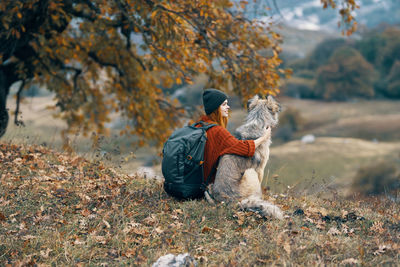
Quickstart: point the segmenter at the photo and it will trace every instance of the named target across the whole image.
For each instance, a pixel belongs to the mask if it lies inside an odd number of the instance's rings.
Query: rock
[[[310,134],[308,135],[306,135],[301,138],[301,142],[305,144],[314,143],[316,138],[315,137],[314,135]]]
[[[176,256],[172,254],[168,254],[159,258],[152,266],[153,267],[185,267],[198,266],[198,265],[195,259],[187,253],[183,254],[180,254]]]

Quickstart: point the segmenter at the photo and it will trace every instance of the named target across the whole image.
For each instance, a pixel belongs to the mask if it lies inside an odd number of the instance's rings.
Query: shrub
[[[280,125],[281,126],[288,125],[294,130],[292,131],[297,131],[302,129],[304,125],[304,120],[300,113],[297,109],[293,108],[289,108],[287,109],[281,113],[279,121]]]
[[[282,140],[286,142],[291,140],[294,133],[304,128],[305,121],[298,110],[294,108],[289,108],[282,112],[280,116],[279,122],[279,126],[275,134],[275,137]]]
[[[353,181],[352,187],[354,191],[360,193],[364,195],[377,195],[389,193],[394,192],[400,189],[400,176],[396,167],[393,163],[384,162],[380,162],[373,165],[360,168],[357,173]]]
[[[283,125],[278,128],[274,134],[274,140],[275,138],[279,139],[284,142],[287,142],[291,140],[293,136],[293,129],[289,126],[291,125]]]

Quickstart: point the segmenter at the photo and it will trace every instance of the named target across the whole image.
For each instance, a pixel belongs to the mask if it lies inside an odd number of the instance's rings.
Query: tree
[[[346,100],[353,97],[372,97],[374,94],[373,84],[374,70],[373,66],[366,61],[358,51],[353,48],[344,46],[337,49],[335,51],[330,58],[329,63],[321,67],[317,71],[315,91],[317,96],[327,100]]]
[[[386,79],[385,78],[384,82],[386,86],[387,87],[382,90],[384,94],[388,97],[396,98],[400,98],[400,61],[396,61],[392,66],[392,68]]]
[[[400,98],[400,82],[399,78],[400,72],[400,29],[395,27],[390,26],[383,29],[375,30],[369,33],[362,39],[358,41],[356,47],[371,64],[373,64],[379,75],[375,83],[375,90],[379,96],[380,95],[391,98]]]
[[[315,48],[306,58],[296,61],[292,64],[290,66],[301,71],[310,70],[314,73],[321,66],[325,65],[330,58],[333,53],[337,48],[347,45],[347,40],[343,38],[339,38],[331,39],[332,38],[325,40],[318,44]]]
[[[247,5],[245,0],[235,5],[229,0],[205,1],[163,0],[1,0],[0,8],[0,137],[7,127],[8,114],[6,108],[6,99],[11,85],[20,80],[19,93],[32,84],[39,84],[54,92],[60,116],[68,123],[68,129],[64,134],[80,131],[87,133],[94,131],[101,133],[106,132],[105,123],[111,120],[111,115],[116,114],[129,118],[131,123],[122,133],[138,135],[141,144],[152,140],[159,144],[168,136],[183,110],[178,103],[171,100],[161,89],[184,83],[190,83],[194,76],[204,72],[209,78],[208,85],[227,90],[231,84],[234,92],[242,98],[244,103],[251,94],[277,94],[280,74],[286,72],[279,69],[280,36],[272,30],[271,25],[246,19],[241,11]],[[351,12],[358,7],[353,0],[342,0],[343,8],[339,10],[350,31],[356,28]],[[332,0],[321,0],[324,7],[336,7],[336,2]],[[19,97],[17,97],[17,107],[14,121],[18,122]],[[260,50],[269,51],[267,56],[259,54]]]

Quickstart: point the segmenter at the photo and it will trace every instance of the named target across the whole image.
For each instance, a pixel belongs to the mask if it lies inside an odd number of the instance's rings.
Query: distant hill
[[[247,8],[247,13],[250,18],[265,18],[272,14],[276,20],[295,28],[306,30],[319,30],[334,31],[338,32],[337,23],[339,19],[338,10],[327,9],[323,10],[320,0],[288,0],[284,1],[275,1],[276,5],[271,1],[256,1],[258,2],[249,1]],[[358,23],[369,28],[374,28],[381,24],[400,24],[400,1],[396,0],[359,0],[360,9],[355,12]],[[265,10],[266,7],[271,7],[270,11]]]

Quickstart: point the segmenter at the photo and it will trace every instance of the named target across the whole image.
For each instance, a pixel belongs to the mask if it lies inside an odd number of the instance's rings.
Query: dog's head
[[[256,95],[248,101],[247,106],[249,114],[253,115],[260,119],[267,124],[265,125],[275,127],[278,123],[278,115],[281,110],[281,106],[280,105],[275,99],[275,98],[270,95],[268,97],[264,98],[260,97]]]

